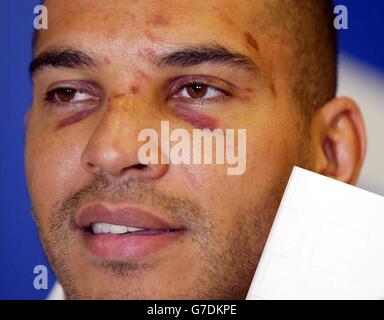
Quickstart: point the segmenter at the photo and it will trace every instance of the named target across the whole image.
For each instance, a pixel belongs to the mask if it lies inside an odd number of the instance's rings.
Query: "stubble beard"
[[[200,205],[193,201],[172,196],[161,192],[150,185],[130,179],[118,185],[113,185],[101,174],[91,181],[88,185],[57,203],[51,213],[47,232],[43,232],[39,220],[39,214],[35,213],[36,221],[46,256],[64,290],[66,299],[169,299],[244,299],[246,295],[258,262],[286,184],[286,177],[279,179],[271,186],[265,199],[260,204],[260,199],[256,199],[250,203],[246,209],[241,212],[234,214],[234,225],[232,229],[237,231],[227,234],[221,234],[218,230],[214,214],[203,210]],[[186,227],[190,234],[193,242],[199,250],[199,275],[194,282],[193,290],[184,291],[172,296],[152,296],[148,293],[140,290],[140,279],[145,275],[146,269],[155,267],[148,263],[108,261],[98,264],[98,267],[124,281],[124,277],[133,276],[138,277],[138,287],[125,291],[104,291],[92,296],[79,287],[76,281],[75,270],[70,261],[71,253],[77,245],[78,231],[74,223],[74,215],[83,204],[101,197],[116,201],[124,199],[159,207],[168,215]]]

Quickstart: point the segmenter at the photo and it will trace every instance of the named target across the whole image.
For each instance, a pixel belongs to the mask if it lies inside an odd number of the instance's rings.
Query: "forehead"
[[[49,10],[49,14],[53,15],[55,19],[59,17],[70,16],[82,17],[84,20],[91,19],[96,16],[105,18],[107,21],[112,16],[116,16],[136,18],[139,23],[140,18],[147,18],[149,14],[162,14],[176,18],[188,19],[184,22],[192,22],[198,18],[215,18],[215,14],[229,22],[235,22],[246,21],[249,15],[256,13],[262,9],[264,0],[242,0],[240,5],[234,1],[228,0],[207,0],[203,1],[199,0],[186,1],[174,0],[142,0],[138,1],[132,0],[73,0],[69,1],[59,0],[46,0],[45,3]],[[159,19],[157,22],[161,23],[167,21]],[[106,21],[99,20],[93,22],[102,23]]]
[[[55,45],[61,41],[74,41],[78,40],[80,45],[84,39],[93,40],[109,40],[110,42],[131,41],[145,37],[150,40],[159,42],[163,41],[168,43],[193,42],[216,40],[227,41],[237,39],[246,32],[257,33],[258,29],[256,21],[261,21],[263,8],[263,1],[241,1],[241,5],[237,5],[235,1],[224,0],[194,1],[153,1],[111,0],[107,1],[95,0],[73,0],[69,1],[55,0],[48,0],[46,3],[49,15],[49,29],[41,32],[37,50],[40,50],[40,43],[45,47]]]
[[[107,53],[110,60],[116,62],[115,67],[120,63],[134,63],[136,56],[140,56],[140,51],[148,49],[157,54],[173,51],[178,47],[188,45],[216,44],[247,56],[258,66],[262,75],[281,84],[281,89],[287,88],[293,49],[274,25],[274,20],[269,9],[269,0],[208,0],[204,1],[198,0],[187,1],[173,0],[107,0],[46,0],[45,4],[48,8],[49,30],[40,30],[35,49],[35,56],[49,49],[65,46],[88,52],[97,57],[102,57]]]

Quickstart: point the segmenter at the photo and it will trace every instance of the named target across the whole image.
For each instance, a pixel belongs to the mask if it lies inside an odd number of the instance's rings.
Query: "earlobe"
[[[314,170],[319,173],[344,182],[352,184],[356,183],[364,159],[366,148],[366,138],[364,124],[362,116],[358,107],[354,101],[348,98],[336,98],[329,102],[316,112],[313,118],[311,127],[312,149],[312,158]]]

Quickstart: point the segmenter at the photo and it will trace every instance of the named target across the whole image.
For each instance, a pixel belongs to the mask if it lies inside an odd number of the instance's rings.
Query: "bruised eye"
[[[209,85],[204,84],[202,83],[197,82],[184,86],[181,90],[178,95],[182,97],[188,98],[201,99],[206,98],[204,99],[211,98],[212,98],[223,95],[223,92]]]
[[[78,103],[90,100],[95,100],[95,98],[90,94],[82,90],[71,88],[56,88],[47,93],[47,95],[46,100],[51,102],[58,103],[68,104],[69,103]]]

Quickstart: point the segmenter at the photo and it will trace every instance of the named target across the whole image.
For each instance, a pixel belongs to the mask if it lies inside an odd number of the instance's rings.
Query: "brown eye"
[[[45,100],[53,103],[60,104],[73,104],[80,103],[93,100],[98,100],[98,98],[93,96],[86,92],[82,90],[68,87],[61,87],[63,88],[58,88],[54,89],[47,93],[46,99]]]
[[[174,97],[181,98],[190,99],[189,101],[195,100],[196,102],[203,101],[208,102],[208,101],[212,102],[216,99],[227,95],[224,90],[219,89],[211,85],[196,81],[192,81],[185,84],[178,86],[178,90]]]
[[[77,92],[81,93],[82,92],[72,88],[59,88],[55,90],[54,94],[56,99],[62,102],[71,102],[74,98]]]
[[[208,90],[208,86],[200,83],[194,83],[192,84],[187,86],[186,88],[188,95],[192,98],[202,98],[206,95]]]

